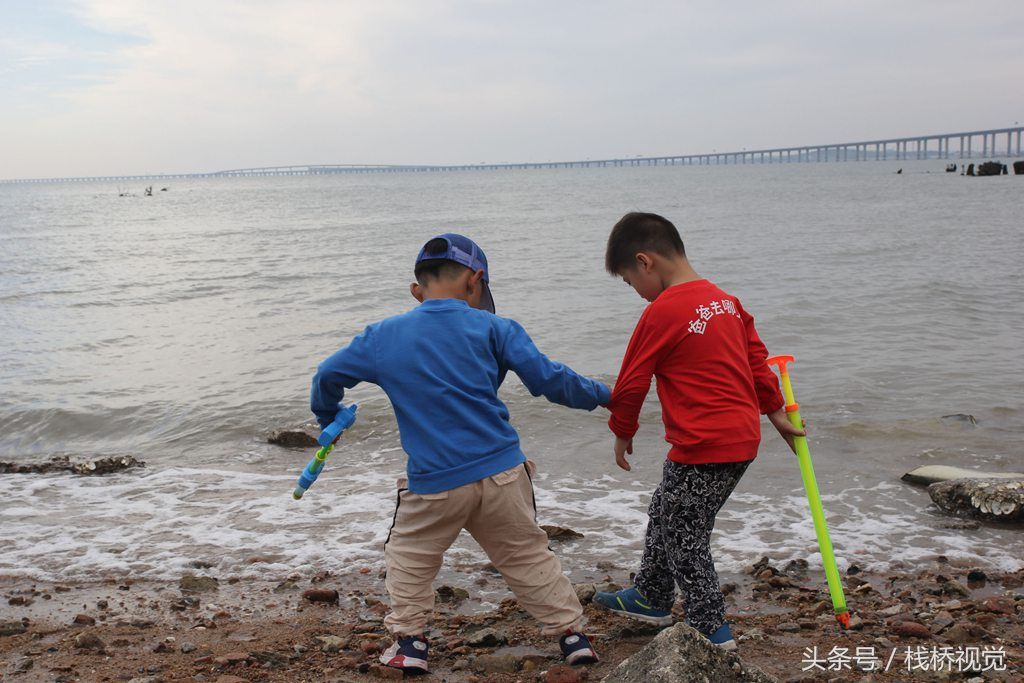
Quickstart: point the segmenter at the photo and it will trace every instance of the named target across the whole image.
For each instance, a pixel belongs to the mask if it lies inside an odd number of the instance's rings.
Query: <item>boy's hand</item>
[[[791,450],[795,453],[794,437],[801,436],[806,436],[806,432],[795,427],[789,420],[784,408],[781,408],[767,415],[768,418],[782,437],[788,443]]]
[[[625,458],[625,454],[632,454],[633,450],[632,439],[624,439],[620,437],[616,437],[614,447],[616,464],[624,470],[631,471],[631,466]]]

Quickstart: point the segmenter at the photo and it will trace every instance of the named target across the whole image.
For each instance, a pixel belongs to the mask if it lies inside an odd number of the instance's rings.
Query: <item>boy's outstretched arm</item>
[[[780,390],[778,378],[767,364],[768,351],[755,329],[753,317],[742,308],[737,300],[737,308],[745,326],[747,338],[748,361],[753,375],[756,393],[761,413],[766,416],[795,454],[794,437],[806,435],[804,431],[793,426],[784,410],[785,401]]]
[[[579,375],[570,368],[560,363],[552,361],[539,351],[522,326],[511,320],[506,320],[508,326],[499,342],[499,357],[504,364],[518,375],[533,396],[542,395],[550,401],[573,408],[591,410],[607,404],[610,399],[610,390],[604,383]]]
[[[626,350],[608,408],[611,413],[608,424],[615,437],[614,452],[617,465],[628,472],[631,468],[624,455],[633,453],[632,439],[639,427],[638,417],[643,403],[649,391],[652,377],[658,364],[670,344],[667,336],[656,334],[656,327],[650,319],[652,310],[647,308],[638,322]]]
[[[349,345],[339,350],[320,364],[312,382],[310,403],[311,409],[322,428],[334,422],[345,390],[353,387],[361,381],[376,381],[376,365],[372,329],[368,327],[364,332],[352,339]]]

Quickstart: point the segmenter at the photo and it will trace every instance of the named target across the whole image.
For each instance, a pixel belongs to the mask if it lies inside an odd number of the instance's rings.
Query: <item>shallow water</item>
[[[643,301],[602,271],[603,244],[614,221],[627,210],[656,210],[677,222],[696,269],[742,299],[772,352],[796,355],[793,371],[839,562],[875,567],[942,554],[1008,570],[1024,566],[1021,531],[989,527],[973,531],[944,530],[924,491],[900,483],[900,474],[925,463],[1001,471],[1024,470],[1024,376],[1018,348],[1024,307],[1020,211],[1024,177],[968,178],[942,173],[943,161],[893,163],[639,168],[175,181],[152,197],[119,197],[116,184],[0,186],[0,459],[22,462],[57,455],[134,455],[149,463],[146,469],[105,478],[0,475],[0,574],[77,580],[127,572],[153,578],[178,576],[191,560],[213,561],[214,569],[259,575],[379,563],[404,458],[387,400],[375,386],[355,389],[361,418],[302,502],[290,498],[295,478],[311,453],[267,445],[268,430],[308,420],[308,385],[316,365],[369,322],[410,308],[411,263],[421,243],[437,232],[460,229],[476,238],[488,252],[499,313],[519,319],[547,355],[611,383]],[[513,375],[502,389],[528,455],[538,463],[539,521],[575,527],[586,537],[558,547],[568,570],[606,560],[632,567],[642,546],[645,507],[666,453],[654,392],[645,409],[630,474],[615,468],[603,414],[572,411],[530,396]],[[760,455],[719,517],[714,549],[720,570],[735,571],[764,554],[820,562],[796,464],[767,427]],[[448,554],[454,564],[483,561],[480,551],[464,536]],[[974,429],[937,419],[949,413],[972,413],[980,422]],[[276,564],[245,564],[253,555],[276,557]]]

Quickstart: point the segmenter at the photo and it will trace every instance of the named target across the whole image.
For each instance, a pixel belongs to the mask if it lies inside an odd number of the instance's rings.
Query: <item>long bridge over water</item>
[[[322,175],[358,173],[392,173],[482,171],[644,166],[706,165],[772,163],[794,163],[939,159],[992,158],[996,156],[1022,157],[1022,134],[1024,126],[829,144],[678,155],[515,163],[362,165],[356,164],[328,165],[304,165],[235,169],[206,173],[189,173],[0,180],[0,184],[115,181],[137,181],[146,182],[173,179]]]

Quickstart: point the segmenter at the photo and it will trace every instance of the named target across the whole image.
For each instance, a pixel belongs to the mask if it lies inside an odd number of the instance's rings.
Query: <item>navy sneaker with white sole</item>
[[[416,636],[399,637],[394,644],[380,655],[379,661],[386,666],[401,670],[410,675],[424,674],[428,673],[427,659],[429,645],[423,638]]]
[[[593,602],[615,613],[623,615],[660,626],[670,626],[674,622],[671,612],[652,608],[641,593],[634,586],[615,592],[599,592],[593,597]]]
[[[571,665],[591,664],[598,662],[598,657],[587,636],[581,633],[569,630],[559,639],[559,644],[565,663]]]
[[[737,645],[732,635],[728,622],[722,624],[715,632],[707,636],[708,640],[717,646],[724,650],[733,650],[737,649]]]

